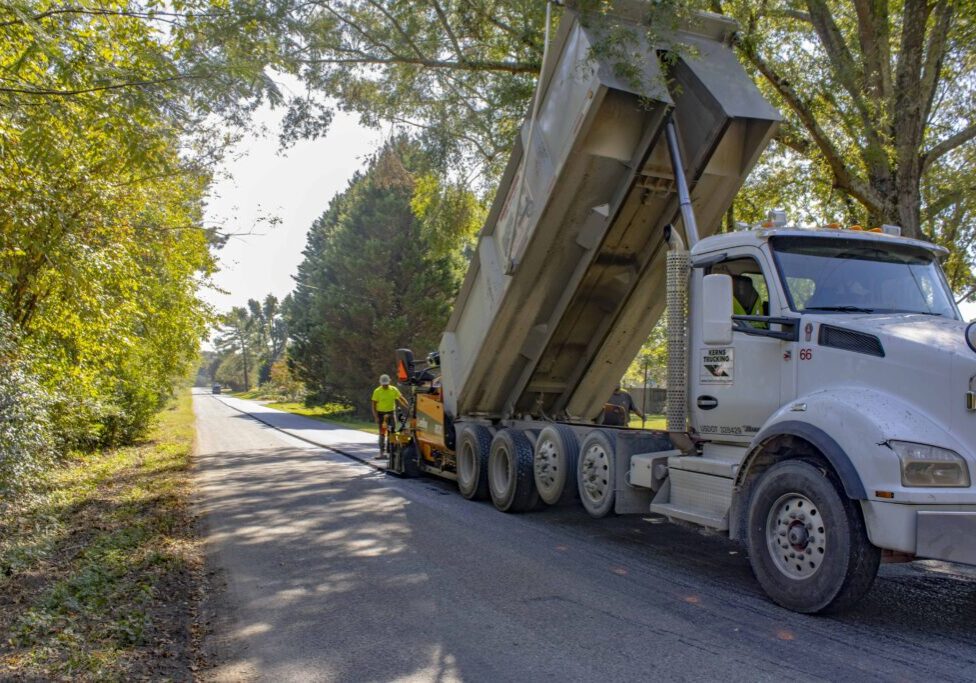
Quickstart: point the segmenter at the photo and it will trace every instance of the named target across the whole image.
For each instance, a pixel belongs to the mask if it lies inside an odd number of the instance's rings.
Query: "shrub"
[[[4,319],[0,315],[0,500],[9,499],[11,493],[25,488],[39,476],[56,455],[49,412],[50,398],[36,378],[28,369],[29,364],[19,356],[16,341]]]

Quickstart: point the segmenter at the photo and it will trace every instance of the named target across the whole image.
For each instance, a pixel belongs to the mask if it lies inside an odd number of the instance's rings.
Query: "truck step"
[[[677,469],[672,466],[672,461],[678,460],[689,461],[702,459],[698,458],[678,458],[670,457],[667,487],[661,490],[650,507],[651,511],[671,518],[683,520],[719,530],[729,529],[728,517],[732,499],[733,479],[693,470]]]
[[[650,505],[650,512],[659,514],[673,520],[679,520],[691,522],[698,525],[721,531],[726,531],[729,527],[727,514],[716,517],[697,509],[685,508],[669,503],[659,503]]]

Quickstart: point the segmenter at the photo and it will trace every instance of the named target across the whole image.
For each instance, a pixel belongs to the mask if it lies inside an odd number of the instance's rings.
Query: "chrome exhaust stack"
[[[673,226],[669,225],[665,228],[665,238],[669,246],[666,263],[666,297],[667,313],[666,322],[667,356],[666,428],[675,447],[685,452],[692,451],[693,444],[688,434],[687,421],[688,417],[687,360],[687,287],[690,271],[690,254],[680,236]]]
[[[687,292],[690,274],[690,249],[698,240],[698,232],[673,120],[666,123],[666,134],[685,233],[689,243],[688,248],[672,224],[665,227],[665,239],[669,247],[666,259],[666,294],[667,316],[666,320],[667,352],[667,389],[666,426],[675,447],[686,453],[692,451],[694,446],[688,432],[688,354],[687,341],[688,317]]]

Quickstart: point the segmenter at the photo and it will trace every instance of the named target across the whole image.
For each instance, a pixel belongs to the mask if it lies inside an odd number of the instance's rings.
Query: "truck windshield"
[[[772,244],[778,267],[790,297],[793,310],[800,312],[855,313],[917,313],[959,319],[957,309],[934,254],[922,248],[896,243],[889,244],[840,238],[808,237],[773,237]]]

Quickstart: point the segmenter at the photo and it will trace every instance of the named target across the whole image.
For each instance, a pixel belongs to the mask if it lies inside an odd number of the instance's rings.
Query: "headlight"
[[[953,451],[929,445],[899,441],[890,441],[889,445],[899,456],[901,463],[901,471],[902,485],[909,487],[970,487],[970,477],[966,462],[959,454]]]

